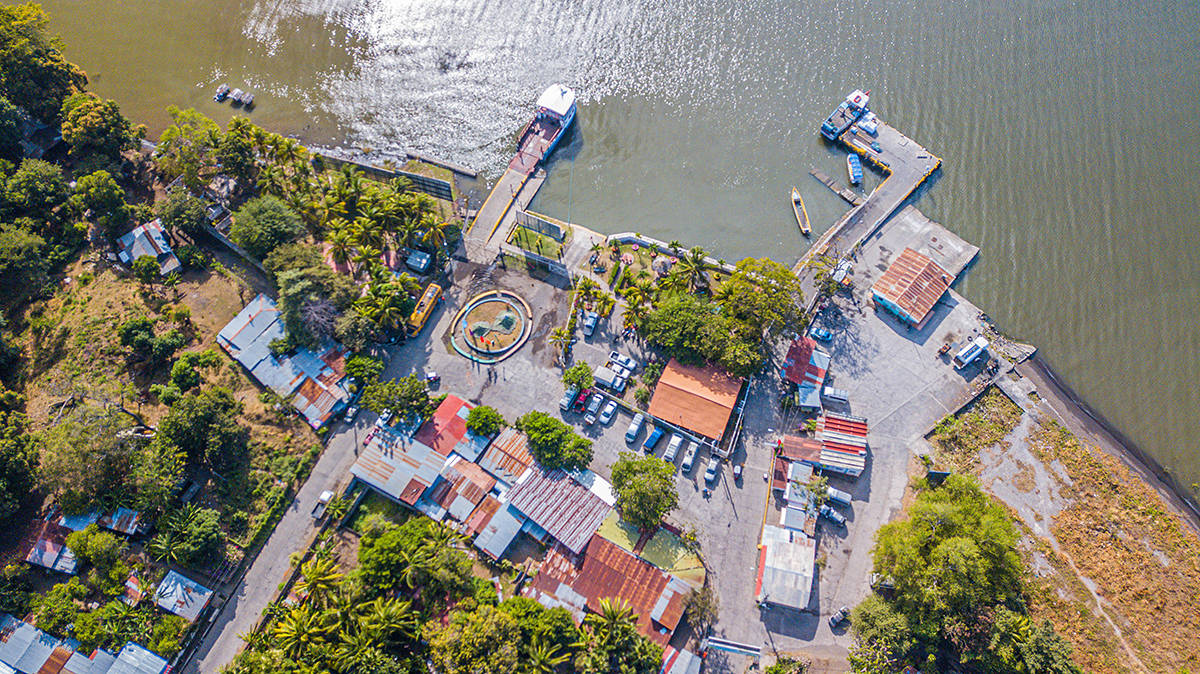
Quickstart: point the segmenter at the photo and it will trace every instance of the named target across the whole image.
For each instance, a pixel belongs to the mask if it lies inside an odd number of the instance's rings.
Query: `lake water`
[[[581,95],[577,135],[558,154],[535,209],[603,231],[633,231],[704,246],[725,259],[765,254],[790,264],[803,250],[787,198],[790,185],[800,186],[817,231],[827,228],[846,206],[806,174],[814,166],[841,177],[842,156],[819,142],[815,127],[851,88],[872,89],[872,106],[884,119],[946,160],[941,174],[916,205],[983,250],[959,288],[1007,333],[1035,344],[1071,387],[1187,484],[1200,481],[1200,319],[1200,185],[1195,145],[1200,127],[1200,8],[1195,2],[913,1],[852,2],[601,0],[149,0],[133,3],[43,0],[71,58],[90,73],[93,91],[118,100],[127,115],[161,131],[167,105],[193,106],[224,122],[231,108],[211,102],[211,92],[221,81],[256,91],[255,122],[312,143],[370,148],[378,158],[418,150],[498,175],[539,91],[555,81],[574,85]]]

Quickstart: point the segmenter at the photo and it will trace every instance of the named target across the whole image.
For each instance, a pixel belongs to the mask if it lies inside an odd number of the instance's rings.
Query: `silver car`
[[[625,435],[626,443],[633,443],[636,439],[644,422],[645,416],[641,413],[637,413],[633,418],[629,426]]]
[[[689,446],[685,453],[681,466],[682,473],[687,474],[692,468],[696,456],[698,445],[694,442],[689,444]]]
[[[663,456],[663,460],[669,463],[673,463],[677,456],[679,450],[683,443],[683,437],[677,433],[672,435],[667,448]]]
[[[611,422],[616,413],[618,405],[615,401],[610,400],[603,408],[599,416],[600,423],[605,425]]]
[[[715,481],[719,473],[720,461],[718,457],[714,455],[710,459],[707,465],[704,477],[706,483],[711,483]]]

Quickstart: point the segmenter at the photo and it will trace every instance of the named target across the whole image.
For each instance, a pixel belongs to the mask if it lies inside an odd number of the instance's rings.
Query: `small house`
[[[171,273],[180,271],[182,267],[179,259],[175,256],[167,239],[166,232],[158,218],[148,223],[138,226],[118,239],[118,258],[124,265],[131,266],[139,257],[153,257],[159,265],[160,275],[165,276]]]

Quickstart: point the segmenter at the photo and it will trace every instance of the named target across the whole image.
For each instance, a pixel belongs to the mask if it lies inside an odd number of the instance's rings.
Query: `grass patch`
[[[937,448],[939,458],[958,471],[971,472],[977,463],[980,450],[998,444],[1017,426],[1022,410],[997,388],[991,387],[971,405],[956,415],[947,416],[933,430],[927,439]]]
[[[1197,609],[1197,599],[1200,595],[1200,539],[1166,508],[1158,494],[1113,457],[1084,444],[1057,423],[1043,422],[1030,434],[1033,453],[1047,463],[1058,461],[1071,481],[1061,489],[1074,503],[1056,517],[1052,531],[1064,551],[1073,559],[1080,572],[1098,584],[1098,592],[1113,606],[1108,612],[1119,614],[1126,639],[1152,671],[1196,670],[1200,665],[1197,636],[1200,632],[1200,613]]]
[[[361,535],[363,531],[363,524],[376,513],[398,525],[402,524],[411,517],[410,513],[402,508],[396,503],[373,490],[369,490],[348,524],[348,528]]]
[[[562,253],[563,245],[553,238],[522,226],[516,226],[509,242],[524,250],[549,258],[557,259]]]

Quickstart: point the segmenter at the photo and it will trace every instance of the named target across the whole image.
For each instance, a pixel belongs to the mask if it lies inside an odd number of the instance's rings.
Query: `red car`
[[[575,401],[573,408],[576,413],[581,413],[584,411],[586,402],[592,391],[591,389],[585,387],[578,395]]]

